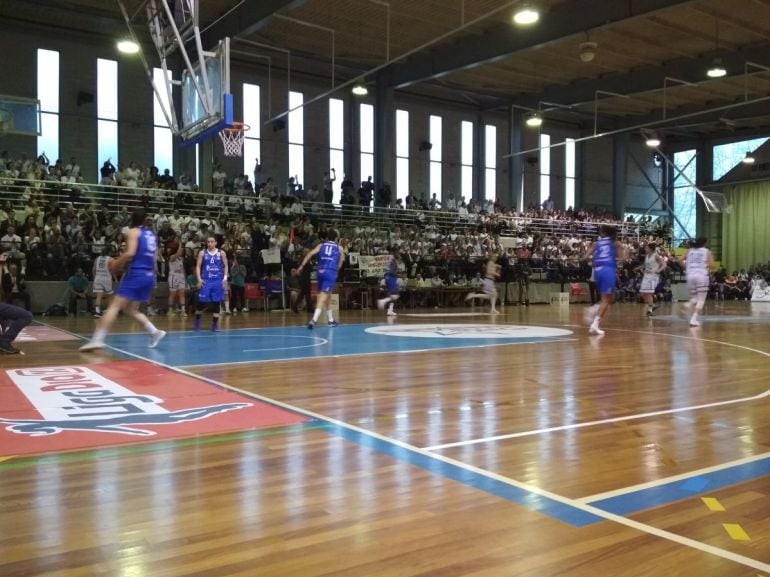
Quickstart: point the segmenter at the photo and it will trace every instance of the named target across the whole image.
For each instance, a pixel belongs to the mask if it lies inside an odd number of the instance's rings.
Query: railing
[[[162,211],[169,215],[177,209],[181,215],[216,216],[223,214],[234,220],[266,222],[273,219],[289,224],[296,215],[282,216],[281,208],[292,205],[293,199],[281,196],[275,204],[268,199],[249,194],[219,194],[190,190],[176,190],[65,182],[28,180],[0,177],[0,191],[4,202],[9,201],[14,209],[22,211],[31,199],[44,203],[57,202],[62,208],[67,202],[77,209],[90,206],[99,211],[103,205],[114,211],[126,207],[146,206],[150,215]],[[461,214],[456,211],[436,210],[413,210],[353,205],[331,204],[303,199],[303,213],[318,221],[343,229],[359,224],[371,226],[378,230],[393,230],[397,227],[421,229],[430,226],[441,232],[472,233],[480,230],[509,237],[522,233],[545,236],[574,236],[581,240],[590,240],[596,238],[599,225],[605,221],[581,220],[559,220],[511,214]],[[614,221],[622,238],[637,239],[640,235],[654,233],[635,223]]]

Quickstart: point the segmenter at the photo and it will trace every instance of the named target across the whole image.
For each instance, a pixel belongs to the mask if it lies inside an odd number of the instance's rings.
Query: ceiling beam
[[[498,103],[502,107],[516,105],[537,110],[541,101],[550,102],[565,106],[592,103],[595,99],[597,90],[630,95],[663,89],[666,77],[695,83],[704,82],[719,82],[719,80],[707,80],[705,73],[713,61],[714,56],[720,56],[731,80],[743,76],[748,62],[770,67],[770,47],[765,45],[746,48],[731,52],[721,52],[695,59],[680,58],[657,67],[649,66],[639,68],[627,73],[610,74],[597,79],[583,79],[568,85],[552,86],[537,94],[524,94],[512,98],[508,101]],[[759,72],[756,68],[749,67],[749,74]]]
[[[223,38],[228,37],[245,36],[255,32],[264,26],[275,13],[283,9],[292,9],[301,6],[307,0],[249,0],[241,3],[210,26],[201,31],[201,38],[204,49],[214,45]]]
[[[403,88],[413,84],[440,77],[455,71],[471,68],[506,58],[517,52],[538,47],[562,40],[566,37],[581,34],[622,21],[655,14],[679,6],[696,3],[698,0],[636,0],[632,3],[602,0],[574,0],[562,4],[543,16],[538,24],[531,28],[517,28],[513,24],[497,23],[482,34],[471,34],[453,43],[449,43],[394,64],[381,72],[388,86]]]

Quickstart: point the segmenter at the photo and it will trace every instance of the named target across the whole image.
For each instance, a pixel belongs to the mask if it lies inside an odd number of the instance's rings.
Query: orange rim
[[[233,122],[230,126],[222,129],[223,132],[244,132],[250,130],[250,126],[241,122]]]

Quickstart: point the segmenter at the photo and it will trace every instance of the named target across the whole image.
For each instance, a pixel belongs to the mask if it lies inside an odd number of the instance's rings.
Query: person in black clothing
[[[32,322],[32,315],[29,311],[17,306],[5,303],[0,303],[0,353],[5,354],[20,354],[19,349],[15,348],[12,344],[22,329]]]

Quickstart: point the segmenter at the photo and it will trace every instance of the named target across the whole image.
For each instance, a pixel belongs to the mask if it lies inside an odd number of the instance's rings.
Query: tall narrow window
[[[496,172],[497,150],[497,133],[496,126],[492,125],[485,125],[485,182],[484,180],[485,191],[484,199],[495,201],[497,196],[496,189]]]
[[[550,150],[551,139],[550,135],[541,133],[540,136],[540,158],[539,162],[540,170],[540,200],[541,204],[547,200],[550,196],[550,181],[551,159],[551,148]]]
[[[360,172],[361,180],[367,180],[369,176],[374,176],[374,106],[369,104],[360,104]]]
[[[304,188],[304,108],[303,106],[304,98],[302,93],[290,91],[289,94],[289,109],[292,110],[288,115],[289,160],[289,175],[295,177],[298,183],[302,183]]]
[[[243,108],[244,124],[249,125],[249,130],[244,133],[243,168],[244,174],[249,175],[253,174],[257,159],[261,159],[261,113],[260,86],[244,82],[243,87]],[[253,183],[256,193],[260,184],[258,181]]]
[[[118,68],[116,60],[97,59],[97,152],[96,181],[100,181],[100,169],[103,163],[109,160],[114,164],[118,162]]]
[[[168,92],[166,89],[166,80],[162,69],[158,68],[154,68],[153,73],[153,79],[160,95],[160,101],[156,95],[154,99],[154,164],[162,175],[164,169],[168,169],[174,174],[173,159],[173,136],[166,117],[163,112],[162,103],[166,110],[170,110],[168,103]]]
[[[689,182],[695,182],[696,177],[697,159],[695,149],[674,153],[674,191],[674,213],[677,217],[674,222],[674,241],[677,243],[696,236],[696,212],[697,194],[695,188]]]
[[[37,149],[38,155],[45,153],[53,165],[59,157],[59,101],[60,75],[59,52],[41,49],[37,50],[37,96],[41,104],[41,134],[37,139]]]
[[[473,158],[474,148],[473,144],[474,140],[473,135],[473,123],[469,121],[462,121],[461,126],[461,187],[460,196],[465,198],[466,202],[473,198]],[[458,207],[462,198],[455,198]]]
[[[571,138],[565,138],[565,206],[575,208],[575,195],[576,173],[576,151],[575,140]]]
[[[442,148],[442,117],[434,115],[430,115],[429,120],[430,142],[431,143],[430,154],[429,184],[431,196],[435,193],[437,198],[443,203],[442,160],[443,153]]]
[[[410,180],[409,177],[409,112],[404,110],[396,110],[396,198],[404,200],[409,193]]]
[[[344,160],[344,102],[340,99],[332,99],[329,99],[329,144],[330,152],[328,169],[331,174],[331,167],[342,176],[345,171]]]

